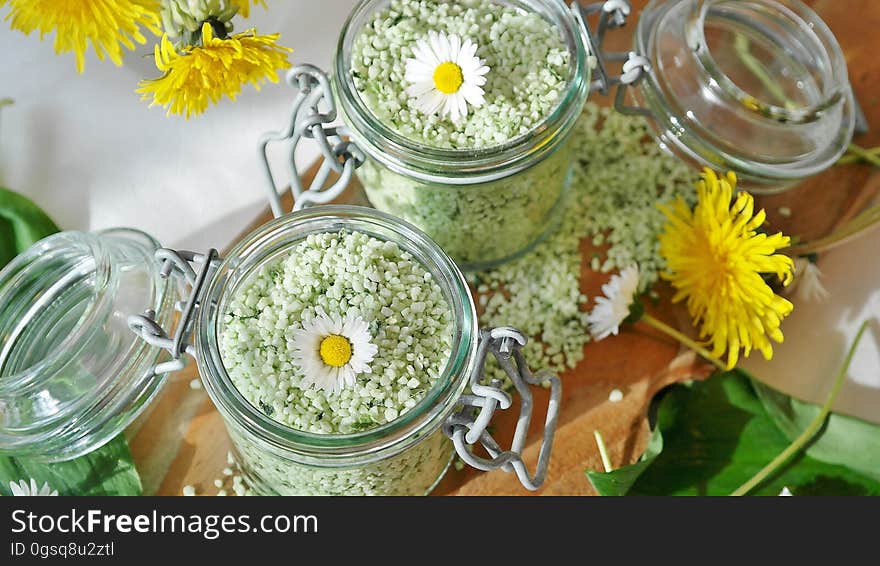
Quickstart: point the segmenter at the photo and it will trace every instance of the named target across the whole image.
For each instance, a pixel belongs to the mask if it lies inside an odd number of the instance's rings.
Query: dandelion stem
[[[746,494],[783,465],[795,454],[801,450],[815,435],[823,426],[830,412],[834,402],[844,382],[850,365],[858,345],[868,325],[869,320],[862,323],[833,384],[830,392],[819,413],[807,427],[788,447],[748,481],[731,493],[732,496],[741,496]]]
[[[606,474],[613,471],[613,467],[607,452],[607,449],[602,436],[598,430],[594,430],[594,436]]]
[[[863,148],[855,144],[850,144],[847,153],[837,161],[840,164],[845,164],[860,161],[864,161],[876,167],[880,167],[880,147],[868,148]]]
[[[668,335],[687,347],[691,349],[721,370],[726,370],[727,366],[723,362],[713,355],[706,349],[694,340],[668,325],[646,313],[639,319],[646,324]]]

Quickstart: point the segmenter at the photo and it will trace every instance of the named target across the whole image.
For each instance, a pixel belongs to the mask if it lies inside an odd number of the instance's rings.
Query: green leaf
[[[819,437],[808,446],[806,454],[820,461],[844,465],[880,482],[880,428],[876,425],[848,416],[832,413]],[[755,381],[753,385],[767,412],[777,426],[790,441],[796,438],[818,414],[820,407],[794,399],[759,382]]]
[[[587,471],[587,475],[594,487],[601,495],[614,496],[626,495],[638,478],[653,462],[663,449],[663,435],[657,427],[651,436],[646,451],[637,463],[615,470],[611,473],[606,473]]]
[[[657,402],[657,422],[649,448],[638,463],[606,473],[588,472],[587,476],[601,495],[727,495],[744,483],[787,447],[791,441],[806,425],[810,413],[801,402],[781,403],[777,396],[772,404],[775,419],[768,410],[766,386],[760,386],[763,395],[758,394],[759,387],[742,369],[715,375],[706,381],[670,387]],[[812,447],[821,446],[819,451],[799,454],[751,493],[761,495],[778,495],[783,487],[788,487],[794,495],[824,494],[831,495],[880,495],[876,466],[871,474],[866,468],[872,457],[861,453],[871,448],[851,442],[840,443],[837,450],[831,450],[834,440],[821,437]],[[870,436],[874,445],[880,435],[880,427],[842,417],[834,423],[835,436],[844,436],[855,429],[861,435]],[[789,428],[793,434],[787,435],[778,424],[784,414],[797,415]],[[797,407],[786,414],[784,407]]]
[[[139,475],[134,465],[129,448],[124,436],[120,434],[104,446],[88,454],[67,462],[51,463],[38,462],[27,458],[0,456],[0,495],[11,495],[10,482],[34,479],[39,486],[47,483],[61,495],[142,495],[142,487]]]
[[[53,221],[38,207],[30,200],[19,194],[4,188],[0,187],[0,237],[2,241],[0,245],[0,268],[16,255],[44,237],[56,233],[59,229]]]

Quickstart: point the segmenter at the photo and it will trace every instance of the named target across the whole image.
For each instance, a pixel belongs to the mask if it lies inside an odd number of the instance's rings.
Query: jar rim
[[[9,375],[3,375],[3,369],[9,361],[12,350],[19,341],[20,333],[26,329],[29,320],[18,320],[16,327],[5,337],[0,349],[0,396],[27,386],[46,373],[48,368],[57,364],[60,358],[70,355],[70,351],[79,351],[96,331],[97,323],[109,303],[108,294],[112,293],[118,283],[117,275],[110,264],[108,251],[101,241],[90,233],[68,231],[51,235],[41,240],[14,258],[0,273],[0,305],[9,302],[6,297],[21,283],[22,272],[31,269],[47,260],[47,253],[53,249],[68,248],[77,250],[80,260],[93,261],[95,277],[93,290],[82,313],[72,329],[50,355],[27,367]],[[58,291],[42,296],[36,304],[30,305],[28,312],[42,309],[57,296]],[[63,278],[52,287],[66,283]]]
[[[522,9],[528,7],[551,21],[563,36],[572,58],[565,88],[554,109],[530,130],[501,144],[482,148],[443,148],[431,147],[405,137],[379,121],[361,98],[349,71],[350,47],[362,28],[356,25],[389,0],[361,0],[348,17],[340,33],[333,64],[332,87],[343,118],[358,146],[370,156],[395,172],[424,181],[457,185],[488,182],[512,175],[537,163],[558,147],[577,120],[589,93],[591,73],[589,46],[584,31],[564,2],[556,0],[502,0],[506,4],[512,4]]]
[[[710,10],[729,0],[652,0],[640,16],[634,36],[634,49],[651,60],[653,68],[647,72],[634,91],[639,104],[653,117],[649,121],[661,146],[685,161],[707,167],[727,167],[735,172],[752,192],[767,194],[784,190],[793,182],[821,172],[831,165],[846,151],[855,127],[855,103],[842,52],[830,28],[811,8],[799,0],[756,0],[742,5],[769,9],[789,20],[799,29],[813,36],[809,46],[823,58],[830,77],[822,84],[823,96],[819,102],[792,109],[757,100],[736,84],[717,63],[706,40],[704,25]],[[659,29],[684,4],[689,16],[685,29],[673,34],[688,45],[685,51],[693,52],[706,90],[717,100],[748,111],[748,119],[756,124],[776,124],[793,132],[793,128],[804,128],[821,119],[833,119],[837,125],[831,124],[825,145],[808,153],[781,157],[755,154],[743,154],[712,137],[712,130],[694,121],[692,109],[681,107],[665,84],[655,60],[658,52]]]
[[[777,1],[773,2],[788,20],[809,22],[809,28],[813,35],[825,64],[834,76],[823,84],[823,99],[807,106],[796,108],[786,107],[756,99],[733,81],[727,75],[716,61],[706,37],[706,21],[714,4],[721,4],[729,0],[698,0],[696,21],[687,31],[693,36],[688,38],[696,47],[696,56],[702,63],[705,70],[716,82],[709,85],[720,91],[722,96],[729,96],[745,107],[759,115],[794,124],[810,122],[818,119],[822,111],[832,107],[844,97],[848,82],[844,57],[830,29],[824,21],[807,6],[798,0]]]
[[[197,362],[207,391],[225,419],[230,420],[268,448],[289,455],[294,454],[306,463],[349,465],[356,458],[373,459],[377,453],[397,453],[417,442],[439,427],[454,407],[472,373],[479,336],[475,306],[464,276],[456,265],[435,242],[415,227],[397,218],[372,208],[343,205],[324,205],[290,214],[267,223],[247,236],[232,249],[217,269],[205,293],[204,306],[196,320]],[[437,382],[415,406],[391,422],[360,432],[345,434],[321,434],[294,429],[269,417],[247,400],[235,386],[224,366],[219,347],[219,335],[224,309],[229,299],[257,268],[289,251],[309,234],[337,231],[341,229],[363,232],[381,238],[380,233],[399,235],[397,243],[425,266],[440,285],[456,319],[451,353]]]

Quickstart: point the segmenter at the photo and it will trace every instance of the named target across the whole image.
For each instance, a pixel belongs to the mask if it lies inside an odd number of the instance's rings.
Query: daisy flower
[[[322,314],[305,321],[302,329],[295,331],[292,346],[294,353],[294,359],[304,374],[300,387],[304,389],[314,386],[330,393],[336,393],[355,384],[357,375],[371,372],[370,364],[379,349],[372,343],[368,324],[360,316],[346,315],[343,319]]]
[[[201,45],[189,45],[178,51],[166,34],[155,48],[155,61],[158,69],[164,73],[160,78],[141,82],[138,92],[145,98],[153,97],[151,105],[162,105],[168,109],[168,114],[185,114],[187,118],[205,111],[210,103],[217,103],[224,95],[234,101],[244,85],[250,83],[258,90],[264,81],[278,82],[277,70],[290,66],[287,56],[291,50],[276,43],[279,35],[258,35],[253,30],[223,38],[215,36],[215,31],[209,23],[204,23],[201,30]]]
[[[412,49],[414,57],[406,60],[405,80],[411,84],[405,92],[415,99],[415,105],[422,112],[428,115],[439,113],[441,117],[451,117],[453,122],[458,122],[468,115],[468,103],[476,108],[485,104],[484,91],[481,87],[486,83],[486,75],[490,70],[476,54],[478,46],[469,39],[462,40],[458,35],[453,34],[448,36],[442,32],[430,31],[427,39],[419,40]]]
[[[639,271],[637,266],[633,265],[624,269],[618,274],[613,275],[609,281],[601,287],[604,296],[596,298],[596,305],[587,318],[590,332],[595,340],[601,340],[611,335],[617,335],[621,324],[631,315],[631,309],[639,284]]]
[[[9,485],[13,496],[58,496],[58,490],[52,490],[46,481],[40,489],[35,481],[32,477],[29,484],[26,480],[21,480],[17,483],[11,481]]]
[[[799,257],[794,260],[795,270],[795,287],[796,297],[800,300],[806,302],[820,303],[828,298],[830,294],[822,283],[821,278],[824,276],[813,258]]]
[[[10,10],[5,19],[10,21],[11,28],[28,35],[37,29],[41,38],[51,32],[55,33],[54,47],[57,54],[73,51],[76,58],[77,72],[82,73],[85,67],[85,55],[90,43],[100,60],[108,58],[117,66],[122,65],[123,47],[133,51],[136,43],[143,44],[147,41],[141,30],[146,29],[156,35],[160,34],[159,0],[0,0],[0,8],[9,4]]]
[[[700,327],[700,337],[712,344],[712,355],[717,357],[727,352],[727,369],[735,367],[742,349],[747,357],[752,349],[759,349],[768,360],[773,357],[771,341],[782,342],[781,322],[794,309],[791,302],[775,294],[764,278],[764,274],[774,274],[787,286],[792,280],[793,260],[777,251],[789,246],[790,238],[780,233],[769,235],[758,231],[767,218],[763,210],[754,212],[754,198],[745,191],[735,195],[736,177],[732,172],[721,178],[707,168],[697,186],[698,202],[692,210],[681,198],[670,206],[660,206],[668,221],[660,238],[660,254],[666,261],[667,268],[663,276],[676,290],[674,301],[685,301],[692,318]]]

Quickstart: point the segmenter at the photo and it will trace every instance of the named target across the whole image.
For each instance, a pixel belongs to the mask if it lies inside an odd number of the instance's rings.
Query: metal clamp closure
[[[605,52],[602,48],[607,30],[623,27],[631,11],[631,4],[626,0],[609,0],[583,6],[577,1],[571,2],[571,9],[585,36],[590,52],[595,58],[594,79],[591,83],[591,90],[606,95],[613,86],[617,86],[614,105],[618,112],[629,115],[651,116],[650,110],[626,104],[626,90],[628,86],[637,84],[647,72],[651,72],[651,65],[647,58],[634,52]],[[623,62],[621,75],[610,75],[606,64],[613,61]],[[592,31],[588,22],[588,16],[599,14],[596,32]]]
[[[268,145],[273,142],[288,142],[286,159],[289,183],[294,197],[294,211],[318,204],[324,204],[338,197],[350,183],[355,169],[365,162],[365,154],[352,142],[344,138],[350,134],[346,127],[329,125],[337,119],[337,111],[329,77],[320,69],[312,65],[300,65],[292,68],[287,75],[287,82],[299,90],[291,108],[289,123],[285,130],[264,134],[259,141],[259,159],[263,166],[272,212],[276,218],[283,215],[279,190],[273,177],[268,155]],[[305,189],[295,159],[296,151],[304,137],[315,141],[323,157],[320,167],[308,189]],[[339,175],[336,180],[328,184],[331,173]],[[322,105],[327,109],[324,113],[319,109]]]
[[[561,382],[557,376],[542,371],[533,376],[520,350],[528,342],[521,332],[508,326],[481,331],[481,338],[477,353],[477,364],[470,378],[470,394],[463,395],[458,401],[459,409],[449,417],[444,425],[444,433],[452,439],[457,453],[465,463],[484,471],[499,469],[514,472],[524,487],[530,490],[539,490],[546,477],[556,428],[561,396]],[[495,379],[488,385],[481,384],[488,352],[494,356],[503,370],[510,378],[521,399],[519,416],[510,450],[503,450],[487,429],[497,409],[506,410],[512,406],[512,396],[503,390],[501,381]],[[534,474],[529,474],[522,456],[532,416],[534,402],[530,386],[546,383],[550,383],[550,397],[544,426],[543,437]],[[478,440],[492,458],[480,457],[474,453],[473,446]]]
[[[202,291],[220,261],[217,250],[213,249],[204,254],[187,251],[177,251],[161,247],[155,253],[155,259],[160,265],[159,275],[163,278],[181,278],[190,289],[186,301],[177,302],[176,309],[182,313],[172,337],[156,321],[157,313],[152,309],[148,309],[141,315],[130,315],[127,320],[130,329],[148,343],[165,350],[171,355],[171,360],[157,364],[153,369],[153,376],[181,370],[185,365],[184,353],[194,357],[194,347],[191,342],[193,321],[200,305]],[[199,267],[197,272],[194,267]]]

